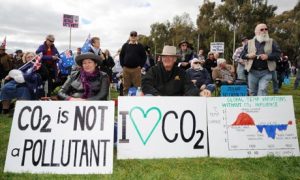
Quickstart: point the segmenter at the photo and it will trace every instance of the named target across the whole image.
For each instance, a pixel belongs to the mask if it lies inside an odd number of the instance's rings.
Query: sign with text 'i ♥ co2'
[[[101,173],[105,174],[112,173],[113,167],[113,139],[114,105],[112,101],[82,101],[78,102],[72,101],[17,101],[11,130],[4,171],[9,172],[51,173],[64,174],[97,174]]]
[[[117,155],[118,159],[130,159],[167,158],[190,157],[199,157],[208,155],[207,148],[207,139],[206,106],[206,99],[202,97],[141,97],[135,96],[137,97],[119,97],[118,102],[118,149]]]

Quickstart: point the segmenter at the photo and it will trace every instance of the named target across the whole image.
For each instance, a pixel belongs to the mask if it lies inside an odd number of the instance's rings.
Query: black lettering
[[[24,126],[23,127],[21,122],[22,116],[24,111],[27,110],[30,112],[31,112],[31,108],[28,106],[24,106],[26,107],[22,108],[19,114],[18,119],[18,125],[19,129],[23,131],[27,129],[29,125],[27,124]]]
[[[61,107],[59,107],[58,116],[57,120],[57,124],[61,123],[60,122],[60,117],[61,111]]]
[[[24,144],[23,153],[22,157],[22,161],[21,166],[24,166],[24,163],[26,155],[26,151],[27,151],[31,150],[33,145],[33,141],[30,139],[25,139]],[[29,144],[29,147],[27,147],[27,144]]]
[[[204,132],[202,130],[198,130],[197,129],[196,134],[200,134],[200,136],[196,143],[195,142],[194,149],[204,149],[204,145],[199,145],[201,142],[204,136]]]
[[[121,131],[122,135],[122,137],[123,138],[119,139],[119,143],[129,143],[129,139],[126,139],[126,120],[128,116],[126,115],[128,115],[128,111],[120,111],[119,113],[122,117],[122,133]]]
[[[95,107],[91,106],[93,107],[89,107],[87,111],[87,114],[85,120],[86,118],[86,126],[88,130],[92,130],[95,124],[96,120],[96,111]],[[89,123],[90,111],[93,110],[93,115],[94,119],[93,117],[93,122],[91,126]]]
[[[58,167],[59,165],[59,163],[55,163],[53,162],[54,160],[55,144],[56,142],[54,139],[52,142],[51,158],[51,167]]]
[[[101,140],[101,142],[104,142],[103,157],[103,166],[106,166],[106,152],[107,146],[107,142],[111,141],[109,140]]]
[[[175,142],[178,136],[178,132],[177,134],[176,132],[173,139],[169,139],[166,134],[165,129],[165,123],[166,117],[170,114],[174,114],[176,120],[178,117],[178,116],[176,112],[174,111],[168,111],[164,116],[162,122],[162,132],[165,139],[170,143],[171,143]]]
[[[87,107],[83,106],[83,114],[81,114],[81,111],[79,106],[76,106],[75,113],[75,118],[73,130],[77,130],[77,122],[78,120],[82,131],[83,129],[84,131],[84,124],[85,116],[86,108]]]
[[[85,155],[86,166],[88,166],[88,153],[87,144],[87,140],[82,140],[82,146],[81,150],[80,161],[79,165],[81,168],[82,164],[82,160]]]
[[[43,150],[42,145],[42,140],[38,139],[34,144],[32,154],[32,161],[34,166],[37,166],[39,163],[41,159],[42,153],[42,148]],[[36,157],[36,151],[38,152],[38,156],[37,157],[38,157],[36,160],[35,156]],[[37,151],[37,147],[39,146],[39,148]]]
[[[93,160],[92,156],[93,158],[92,154],[94,155],[95,159],[96,165],[99,166],[99,162],[100,152],[99,154],[100,150],[100,140],[98,140],[98,144],[97,153],[95,147],[94,142],[95,141],[91,140],[91,144],[90,157],[90,166],[92,166],[92,158]]]
[[[62,113],[62,117],[66,118],[63,120],[60,121],[65,124],[68,120],[68,116],[69,112],[67,111],[63,111]]]
[[[44,125],[42,127],[40,131],[41,132],[51,132],[51,128],[47,128],[48,125],[50,124],[51,118],[49,115],[46,115],[42,118],[43,120],[46,119],[46,121]]]
[[[104,122],[105,114],[105,110],[109,109],[108,108],[107,106],[98,106],[98,109],[101,109],[101,119],[100,123],[101,121],[100,126],[100,131],[103,131],[104,127]]]
[[[47,142],[48,141],[44,140],[43,151],[42,155],[43,154],[42,158],[42,162],[41,166],[45,166],[46,167],[50,166],[50,163],[45,163],[45,158],[46,152],[45,154],[46,150],[46,146]]]
[[[33,110],[31,116],[31,126],[32,130],[37,130],[39,127],[41,122],[42,116],[42,110],[41,106],[36,106]],[[38,109],[39,112],[38,121],[36,126],[34,126],[34,120],[35,114]]]
[[[67,154],[67,160],[68,161],[64,162],[64,150],[65,140],[62,140],[62,148],[61,159],[61,163],[63,166],[67,166],[69,164],[70,160],[71,145],[71,140],[69,140],[68,150],[66,154]]]
[[[20,150],[20,148],[14,148],[11,152],[11,156],[15,157],[19,156]]]
[[[196,122],[195,117],[192,111],[188,110],[187,110],[183,112],[181,116],[180,124],[180,128],[181,136],[184,142],[190,142],[193,138],[195,134],[195,130],[196,126],[195,128]],[[193,127],[191,136],[188,138],[187,139],[184,135],[183,129],[184,125],[184,118],[186,114],[191,114],[192,118],[192,123],[193,123],[192,125]]]
[[[76,167],[77,153],[77,146],[79,141],[80,143],[80,140],[78,139],[76,140],[72,140],[72,142],[75,142],[75,146],[74,150],[75,148],[74,158],[74,162],[73,166]]]

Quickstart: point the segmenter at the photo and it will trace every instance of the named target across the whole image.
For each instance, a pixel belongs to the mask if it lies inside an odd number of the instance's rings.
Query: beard
[[[264,42],[268,41],[269,40],[269,36],[268,33],[263,34],[257,35],[256,36],[257,41],[261,43]]]
[[[193,63],[192,68],[197,71],[202,70],[203,70],[203,67],[199,64],[194,64]]]

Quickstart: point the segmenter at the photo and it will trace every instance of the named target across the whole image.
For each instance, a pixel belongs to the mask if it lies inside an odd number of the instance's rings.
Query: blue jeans
[[[275,71],[272,71],[272,81],[273,89],[273,93],[278,93],[279,89],[278,75],[277,71],[273,70]]]
[[[267,94],[267,89],[269,81],[271,81],[272,77],[272,72],[271,72],[268,70],[260,70],[262,71],[256,70],[250,70],[249,74],[248,75],[248,80],[249,92],[251,96],[266,96]]]

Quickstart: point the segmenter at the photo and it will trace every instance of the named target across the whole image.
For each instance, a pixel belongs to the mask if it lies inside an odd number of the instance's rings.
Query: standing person
[[[115,55],[113,57],[115,65],[113,68],[113,75],[112,79],[114,88],[119,91],[119,93],[123,94],[123,90],[122,88],[122,92],[119,85],[121,85],[121,75],[123,70],[121,64],[120,65],[120,60],[119,56],[121,49],[119,49]]]
[[[60,99],[73,101],[94,100],[107,100],[108,93],[109,89],[109,79],[107,74],[101,71],[98,67],[102,63],[102,59],[98,56],[92,53],[87,53],[76,56],[76,63],[81,68],[77,71],[73,71],[58,93],[58,96]]]
[[[241,59],[248,59],[245,65],[245,69],[249,72],[248,77],[248,81],[249,91],[250,95],[255,96],[267,96],[267,89],[269,81],[272,79],[272,73],[276,68],[276,63],[280,58],[280,50],[278,45],[273,39],[269,38],[268,29],[266,24],[258,24],[255,29],[255,37],[247,42],[248,43],[244,48],[241,54]]]
[[[151,67],[155,65],[155,61],[152,56],[151,53],[151,48],[149,46],[145,46],[145,50],[147,58],[145,64],[142,69],[142,74],[145,74]]]
[[[108,77],[109,75],[110,83],[112,80],[112,69],[115,65],[115,63],[108,49],[107,48],[104,52],[105,59],[103,61],[101,67],[100,65],[100,70],[107,73]]]
[[[48,92],[47,96],[51,96],[51,92],[56,88],[55,81],[56,83],[57,73],[58,71],[57,62],[59,59],[59,53],[57,49],[54,44],[55,39],[53,35],[49,34],[50,35],[47,35],[45,40],[43,44],[39,46],[40,47],[36,50],[36,54],[42,53],[43,54],[42,59],[42,63],[47,69],[49,74],[48,79],[48,88],[47,92]]]
[[[12,63],[11,57],[4,51],[6,50],[5,46],[2,46],[1,44],[0,49],[0,80],[1,80],[7,76],[9,71],[11,70],[13,66]]]
[[[209,96],[212,94],[209,90],[197,88],[188,77],[184,69],[180,68],[176,65],[176,60],[178,56],[176,53],[176,46],[164,46],[163,51],[160,56],[162,57],[162,63],[159,63],[151,68],[142,79],[142,90],[145,95],[160,96]]]
[[[185,70],[189,68],[190,68],[190,62],[193,58],[193,51],[189,48],[190,44],[185,40],[182,41],[178,44],[179,50],[177,51],[177,55],[179,55],[179,58],[177,58],[177,62],[178,66],[184,69]]]
[[[235,51],[235,53],[234,53],[232,58],[237,64],[237,79],[241,80],[246,81],[245,66],[246,60],[245,60],[240,57],[242,50],[243,52],[244,47],[247,43],[248,42],[248,38],[247,37],[243,37],[242,40],[242,46],[238,47]]]
[[[296,66],[297,70],[296,77],[294,84],[294,89],[295,91],[298,87],[300,82],[300,56],[299,54],[296,58]]]
[[[136,31],[131,31],[130,34],[129,41],[123,45],[120,54],[120,61],[121,65],[123,68],[123,76],[124,80],[123,89],[123,93],[125,96],[128,95],[128,91],[131,86],[132,85],[136,87],[140,87],[141,85],[141,69],[144,65],[146,61],[146,54],[144,48],[142,44],[138,43],[138,35]]]

